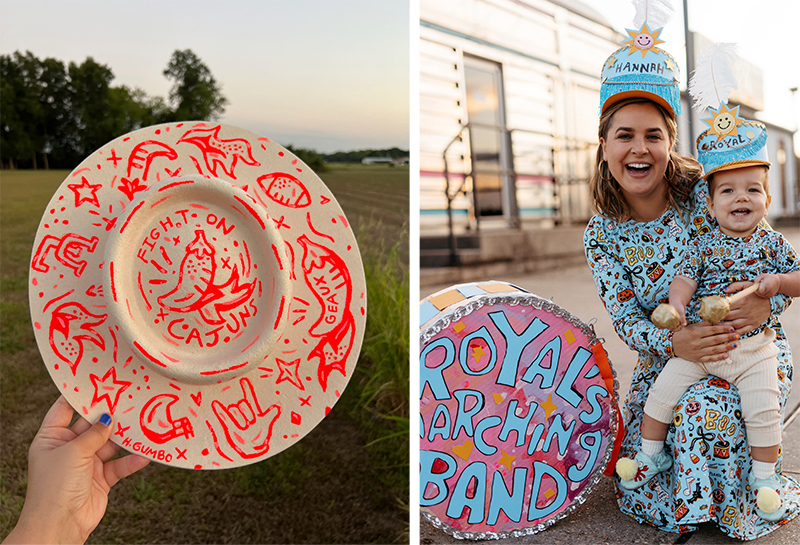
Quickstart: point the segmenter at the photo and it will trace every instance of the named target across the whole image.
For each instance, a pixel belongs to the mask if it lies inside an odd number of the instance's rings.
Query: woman
[[[620,456],[635,456],[641,440],[638,432],[648,391],[667,359],[675,355],[696,361],[716,361],[725,358],[739,336],[764,321],[771,312],[769,301],[751,297],[733,305],[728,322],[716,325],[696,324],[672,333],[655,327],[648,318],[653,309],[667,298],[669,284],[689,238],[709,229],[712,221],[705,207],[706,187],[699,164],[673,152],[677,128],[667,109],[647,98],[627,98],[608,106],[601,115],[599,131],[598,170],[590,183],[597,214],[590,222],[585,233],[586,253],[597,287],[619,335],[640,355],[624,407],[626,434]],[[667,442],[675,456],[673,468],[638,491],[617,490],[621,510],[639,520],[670,531],[692,531],[697,523],[713,520],[730,536],[750,540],[769,532],[797,514],[796,507],[778,524],[767,523],[755,515],[755,497],[744,488],[751,464],[737,394],[727,382],[710,376],[699,383],[681,399]],[[792,375],[789,348],[780,325],[776,323],[782,407],[788,399]],[[787,303],[785,297],[772,300],[772,315],[779,313]],[[784,488],[795,495],[798,488],[787,481]],[[744,286],[733,285],[732,292]]]
[[[710,229],[712,222],[705,205],[707,190],[700,165],[692,159],[678,156],[673,149],[678,131],[674,119],[677,100],[655,85],[639,90],[635,74],[619,88],[612,87],[604,69],[603,104],[599,127],[598,167],[590,183],[594,206],[598,213],[585,229],[585,251],[600,295],[620,337],[640,354],[624,406],[625,434],[620,456],[635,456],[641,445],[639,429],[648,392],[666,361],[675,355],[694,361],[716,361],[726,358],[739,336],[773,316],[779,352],[779,378],[782,411],[789,396],[792,376],[791,357],[785,335],[775,318],[790,302],[783,296],[769,300],[750,297],[733,304],[727,321],[716,325],[696,324],[671,332],[655,327],[648,317],[657,305],[667,300],[670,281],[690,239]],[[746,486],[751,463],[737,391],[725,381],[709,375],[681,398],[666,443],[675,464],[642,488],[632,491],[616,488],[620,510],[636,519],[673,532],[695,531],[699,522],[714,521],[728,536],[748,540],[769,533],[799,513],[800,488],[796,482],[783,476],[788,512],[780,522],[769,523],[755,514],[755,495]],[[732,284],[728,292],[741,290],[745,283]],[[611,57],[625,54],[624,48]],[[619,64],[608,61],[605,68]]]

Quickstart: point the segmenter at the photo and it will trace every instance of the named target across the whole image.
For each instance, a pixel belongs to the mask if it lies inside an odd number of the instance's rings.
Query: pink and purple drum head
[[[429,296],[420,303],[421,330],[420,345],[420,499],[422,515],[434,525],[459,538],[480,539],[528,535],[544,530],[580,505],[600,478],[612,456],[618,425],[615,378],[602,347],[591,327],[556,305],[515,286],[497,281],[458,285]]]

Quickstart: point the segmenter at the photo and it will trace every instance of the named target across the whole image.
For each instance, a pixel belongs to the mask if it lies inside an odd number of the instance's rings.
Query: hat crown
[[[702,119],[709,127],[697,139],[698,160],[703,166],[706,177],[718,171],[757,165],[770,166],[767,147],[767,130],[763,123],[746,119],[738,115],[739,106],[731,108],[723,101],[718,108],[708,108],[711,117]]]
[[[697,67],[689,84],[689,92],[693,99],[693,109],[700,111],[707,109],[708,116],[700,119],[709,127],[699,135],[696,142],[699,162],[703,165],[706,178],[717,171],[757,165],[770,166],[768,158],[766,126],[760,122],[748,120],[739,115],[739,106],[732,107],[727,103],[728,98],[738,85],[733,69],[736,45],[732,43],[716,43],[699,55]],[[713,107],[716,102],[719,106]]]
[[[681,112],[678,64],[669,53],[656,46],[663,42],[659,37],[663,28],[651,29],[646,21],[638,30],[626,29],[630,39],[623,42],[623,46],[608,57],[602,68],[601,79],[601,94],[600,107],[601,113],[609,106],[623,99],[635,97],[647,98],[660,104],[666,108],[673,118]]]

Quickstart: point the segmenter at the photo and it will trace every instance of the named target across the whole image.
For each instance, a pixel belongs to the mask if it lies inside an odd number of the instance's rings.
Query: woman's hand
[[[730,306],[730,312],[726,318],[724,323],[733,327],[735,332],[741,336],[757,328],[769,318],[771,314],[770,299],[751,295],[734,302]],[[750,286],[754,282],[737,282],[732,284],[724,291],[729,295],[740,291]]]
[[[25,503],[17,525],[4,542],[11,543],[83,543],[101,520],[105,512],[110,488],[123,478],[146,466],[150,460],[135,454],[109,461],[121,448],[110,441],[112,418],[106,414],[93,426],[82,418],[68,429],[74,410],[62,395],[48,412],[29,449],[28,483]]]
[[[726,323],[712,325],[705,322],[701,322],[676,329],[673,333],[673,350],[676,356],[690,361],[707,363],[726,359],[729,351],[736,347],[736,341],[739,337],[730,325]]]

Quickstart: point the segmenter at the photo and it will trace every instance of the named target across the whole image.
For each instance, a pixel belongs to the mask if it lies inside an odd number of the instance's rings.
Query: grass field
[[[385,166],[333,165],[321,176],[336,195],[356,233],[365,266],[370,300],[364,345],[355,376],[330,415],[302,441],[271,459],[238,469],[213,472],[179,470],[154,463],[113,488],[105,518],[90,538],[91,543],[380,543],[408,542],[408,236],[406,226],[409,211],[408,168],[389,168]],[[68,173],[64,171],[0,171],[0,456],[0,537],[9,534],[23,505],[26,486],[27,449],[45,413],[59,394],[38,353],[30,323],[27,288],[31,248],[39,221],[50,197]]]

